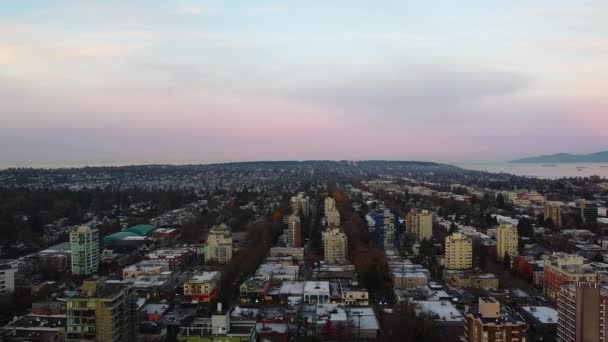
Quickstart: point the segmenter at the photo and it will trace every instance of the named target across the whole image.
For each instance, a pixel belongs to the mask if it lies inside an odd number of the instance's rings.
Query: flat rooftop
[[[551,323],[557,324],[558,320],[558,312],[554,309],[550,307],[544,306],[526,306],[521,308],[527,313],[536,319],[540,322],[546,324],[553,324]]]

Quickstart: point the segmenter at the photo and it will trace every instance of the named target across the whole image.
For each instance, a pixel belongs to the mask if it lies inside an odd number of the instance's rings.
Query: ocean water
[[[593,175],[597,175],[601,177],[608,178],[608,163],[573,163],[551,164],[497,163],[468,163],[464,164],[457,164],[455,165],[465,169],[493,172],[503,172],[523,176],[553,179],[568,177],[588,177]]]

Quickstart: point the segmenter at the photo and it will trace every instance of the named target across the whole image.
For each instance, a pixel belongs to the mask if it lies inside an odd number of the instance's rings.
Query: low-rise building
[[[464,271],[460,270],[444,270],[443,275],[443,279],[449,287],[457,289],[470,287],[471,288],[475,288],[494,289],[499,287],[499,280],[493,273],[482,273],[477,270],[468,270]]]
[[[480,297],[477,305],[467,308],[465,316],[465,342],[478,342],[482,341],[495,342],[526,342],[526,337],[527,325],[521,316],[507,307],[501,305],[495,298],[489,297]]]
[[[210,302],[216,295],[219,288],[220,272],[216,271],[204,272],[192,276],[183,284],[184,295],[203,302]]]
[[[329,303],[330,299],[330,289],[329,282],[323,281],[307,281],[304,288],[304,303],[316,303],[320,304]]]

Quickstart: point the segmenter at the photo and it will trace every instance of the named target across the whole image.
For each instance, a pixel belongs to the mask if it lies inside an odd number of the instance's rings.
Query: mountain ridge
[[[587,154],[580,154],[560,153],[530,157],[522,158],[509,161],[509,163],[601,163],[608,162],[608,150]]]

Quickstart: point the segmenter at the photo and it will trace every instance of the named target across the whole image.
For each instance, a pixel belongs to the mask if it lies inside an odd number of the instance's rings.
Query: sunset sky
[[[42,165],[210,162],[249,160],[318,159],[389,159],[458,162],[507,160],[531,155],[561,152],[587,153],[608,149],[608,0],[579,0],[379,1],[339,0],[310,1],[123,1],[54,1],[3,0],[0,6],[0,165]]]

